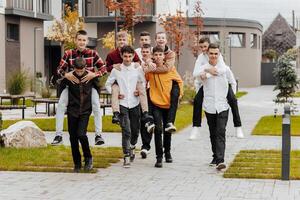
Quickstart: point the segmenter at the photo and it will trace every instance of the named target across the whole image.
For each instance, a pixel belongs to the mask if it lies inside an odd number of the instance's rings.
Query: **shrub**
[[[23,94],[26,90],[28,79],[27,74],[24,72],[18,72],[14,74],[13,74],[10,78],[8,82],[8,92],[12,95],[16,95]]]

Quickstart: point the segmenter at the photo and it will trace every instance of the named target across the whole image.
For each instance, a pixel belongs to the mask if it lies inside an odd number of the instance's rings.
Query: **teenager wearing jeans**
[[[73,73],[74,77],[79,81],[75,84],[71,81],[67,79],[64,79],[62,84],[67,85],[68,87],[68,104],[67,108],[68,126],[69,131],[72,154],[74,165],[74,172],[79,172],[82,166],[81,161],[81,155],[79,149],[79,141],[82,148],[85,163],[84,168],[85,172],[93,169],[93,161],[91,152],[89,147],[89,143],[87,135],[86,136],[89,118],[92,110],[92,93],[93,87],[97,86],[97,79],[95,78],[86,83],[81,81],[88,73],[85,67],[86,66],[86,62],[84,58],[79,57],[75,59],[74,64],[75,69]]]
[[[171,155],[171,132],[167,131],[166,130],[169,122],[170,116],[175,116],[175,113],[172,113],[171,107],[172,103],[177,103],[176,104],[176,108],[178,102],[172,102],[171,91],[175,89],[173,88],[174,82],[176,82],[178,86],[178,90],[176,86],[175,88],[177,91],[174,91],[179,94],[177,100],[183,93],[183,82],[181,78],[177,72],[174,66],[173,66],[172,70],[165,73],[156,74],[158,73],[148,72],[146,75],[146,79],[150,85],[149,93],[152,104],[152,111],[154,118],[155,128],[154,132],[155,142],[156,160],[155,167],[162,167],[162,162],[163,154],[165,154],[165,160],[169,163],[173,162],[173,159]],[[157,68],[164,67],[164,62],[165,56],[164,49],[157,47],[153,47],[153,58]],[[163,140],[161,139],[163,134]]]
[[[137,142],[140,126],[140,98],[138,97],[136,88],[139,81],[143,85],[145,91],[145,79],[143,70],[140,66],[136,66],[137,64],[132,62],[135,54],[134,49],[130,46],[123,46],[120,51],[123,61],[119,69],[113,69],[110,74],[105,85],[108,92],[112,92],[112,85],[117,82],[120,92],[118,100],[119,107],[120,113],[119,115],[120,119],[120,125],[122,129],[122,145],[124,157],[124,161],[123,166],[126,168],[130,167],[130,160],[132,163],[135,157],[134,152],[135,146]]]
[[[193,127],[189,139],[192,140],[196,139],[198,134],[200,133],[200,130],[202,118],[202,113],[203,93],[203,89],[201,81],[199,79],[200,71],[200,67],[208,63],[208,57],[207,53],[210,42],[209,38],[204,37],[199,40],[200,49],[202,53],[198,57],[196,61],[194,70],[193,75],[195,79],[194,84],[195,82],[196,95],[194,99],[193,114]],[[236,127],[236,138],[243,138],[244,136],[241,126],[242,126],[239,111],[237,99],[235,95],[236,90],[236,86],[229,85],[229,88],[227,98],[229,104],[233,115],[233,119],[234,127]],[[207,73],[214,75],[220,74],[217,69],[213,68],[209,69],[206,69]],[[221,53],[218,59],[218,66],[226,66],[223,59]],[[230,70],[231,75],[229,76],[234,76]]]
[[[77,32],[75,39],[76,49],[67,50],[61,60],[57,71],[60,76],[65,79],[69,80],[72,84],[86,83],[95,78],[100,77],[106,73],[106,69],[102,60],[96,51],[86,48],[88,43],[88,39],[87,32],[83,30]],[[52,143],[54,145],[62,144],[63,141],[62,138],[64,115],[67,109],[68,103],[68,87],[65,87],[60,95],[56,113],[56,135]],[[104,144],[104,141],[101,135],[102,128],[101,125],[102,124],[101,117],[99,94],[95,88],[93,88],[91,102],[92,100],[92,109],[94,114],[95,132],[95,144],[98,145]],[[74,60],[79,57],[83,57],[85,59],[86,63],[87,74],[80,80],[75,77],[73,73],[74,67]]]

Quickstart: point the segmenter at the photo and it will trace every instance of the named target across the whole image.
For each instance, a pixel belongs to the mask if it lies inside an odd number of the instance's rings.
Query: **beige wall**
[[[6,82],[6,78],[5,73],[6,75],[5,54],[5,20],[5,16],[1,14],[0,15],[0,27],[3,27],[0,30],[0,93],[3,93],[3,91],[5,88]]]
[[[262,32],[259,30],[254,28],[236,27],[216,27],[205,27],[203,31],[208,31],[219,32],[220,44],[225,61],[227,65],[230,65],[230,51],[228,47],[228,41],[227,37],[229,32],[239,32],[246,33],[246,39],[245,48],[231,48],[231,68],[235,76],[235,77],[239,79],[239,87],[252,87],[259,86],[261,83],[261,44]],[[187,71],[192,72],[196,58],[192,54],[186,42],[184,49],[180,58],[180,63],[178,69],[179,73],[182,75]],[[257,49],[250,48],[250,33],[254,33],[258,35],[260,45]]]
[[[21,60],[21,70],[25,70],[29,73],[30,77],[33,77],[34,71],[34,56],[36,59],[36,72],[41,72],[44,76],[44,46],[43,29],[37,29],[36,32],[36,57],[34,54],[34,27],[39,27],[43,28],[43,22],[39,20],[30,19],[26,18],[21,18],[20,21],[20,39],[21,57],[20,62]]]

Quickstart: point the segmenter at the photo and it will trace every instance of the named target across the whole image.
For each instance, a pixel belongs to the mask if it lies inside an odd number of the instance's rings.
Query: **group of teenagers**
[[[122,130],[122,146],[124,157],[123,167],[130,167],[135,158],[135,150],[139,135],[141,132],[142,145],[140,155],[144,160],[148,156],[151,146],[152,134],[154,138],[156,159],[155,167],[159,168],[163,167],[163,156],[166,163],[172,163],[171,146],[172,133],[176,132],[175,121],[178,103],[183,94],[183,82],[175,67],[175,53],[167,45],[167,36],[165,32],[159,32],[155,34],[155,46],[151,47],[151,37],[150,32],[140,32],[140,48],[134,49],[128,43],[128,33],[124,31],[118,32],[116,38],[117,48],[108,54],[105,62],[100,58],[97,51],[87,48],[88,40],[87,31],[81,30],[76,33],[75,42],[77,48],[67,50],[62,58],[58,67],[57,72],[60,77],[59,82],[60,96],[56,113],[56,134],[52,144],[57,145],[63,142],[62,134],[64,114],[67,113],[68,121],[68,127],[74,165],[74,172],[79,172],[83,166],[79,149],[79,143],[81,144],[84,160],[84,170],[88,171],[93,169],[93,160],[87,135],[87,126],[92,111],[94,115],[95,133],[95,145],[101,145],[105,143],[101,134],[102,124],[101,120],[99,78],[109,72],[109,75],[105,84],[106,89],[111,95],[113,117],[112,123],[119,124]],[[236,82],[230,69],[224,62],[218,45],[211,42],[205,37],[200,39],[199,44],[201,52],[197,59],[194,70],[196,94],[194,101],[193,124],[190,139],[195,139],[200,130],[203,107],[207,118],[213,155],[213,159],[210,164],[219,170],[227,167],[224,163],[225,141],[225,134],[228,117],[229,104],[232,110],[235,128],[237,126],[237,137],[243,137],[237,102],[235,95]]]

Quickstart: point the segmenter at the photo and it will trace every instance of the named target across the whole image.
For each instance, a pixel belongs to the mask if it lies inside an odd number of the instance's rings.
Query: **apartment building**
[[[47,20],[52,20],[51,9],[51,0],[0,0],[0,74],[0,94],[6,89],[8,79],[16,72],[22,70],[27,72],[29,76],[33,77],[38,72],[44,73],[44,57],[43,22]]]

